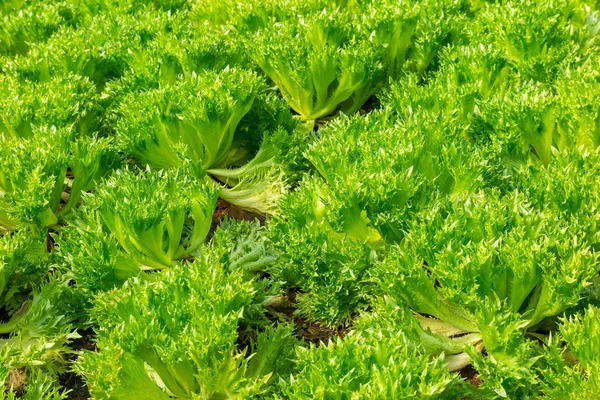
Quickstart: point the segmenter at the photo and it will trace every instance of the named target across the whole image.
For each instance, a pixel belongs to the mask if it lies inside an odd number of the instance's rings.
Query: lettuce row
[[[214,2],[119,0],[40,6],[41,12],[18,0],[0,4],[1,13],[21,13],[0,28],[0,73],[4,110],[0,118],[2,175],[0,190],[0,221],[9,255],[2,260],[7,306],[14,320],[4,321],[1,380],[25,369],[31,383],[22,396],[60,398],[55,381],[67,357],[74,312],[66,307],[73,283],[85,292],[84,306],[90,306],[95,293],[116,289],[99,297],[120,305],[147,288],[161,286],[163,276],[188,274],[192,256],[203,270],[222,264],[223,276],[238,278],[251,292],[243,309],[224,329],[232,360],[224,374],[205,391],[177,351],[158,362],[144,344],[131,354],[125,347],[151,322],[161,319],[170,304],[151,306],[137,327],[118,306],[98,314],[106,345],[87,371],[97,385],[96,397],[132,397],[127,388],[111,391],[115,361],[123,376],[139,377],[138,395],[155,398],[255,395],[293,397],[460,397],[474,391],[473,397],[536,397],[541,387],[547,397],[565,397],[578,390],[595,394],[593,347],[594,309],[578,317],[598,277],[597,149],[598,143],[597,2],[422,2],[320,1]],[[192,80],[233,71],[254,76],[261,86],[246,112],[236,113],[233,130],[218,130],[225,141],[183,142],[181,127],[197,129],[207,121],[195,119],[198,108],[180,109],[192,96],[174,96]],[[290,327],[266,328],[262,304],[280,285],[297,293],[296,316],[330,325],[355,324],[355,332],[329,346],[296,349]],[[324,119],[340,110],[352,114],[369,97],[387,88],[388,76],[398,79],[381,99],[385,107],[367,116],[342,117],[310,134],[292,123],[288,107],[272,95],[279,89],[287,102],[325,104]],[[210,246],[203,245],[217,187],[221,197],[260,214],[281,214],[266,223],[272,244],[262,238],[259,228],[242,224],[217,231]],[[152,171],[125,169],[96,188],[98,180],[114,168],[116,161],[112,140],[94,138],[95,130],[103,137],[117,133],[117,142],[127,156],[160,142],[148,157],[162,164]],[[13,250],[34,228],[55,228],[58,267],[35,261],[43,239]],[[268,90],[256,74],[242,71],[271,49],[276,70],[256,65],[279,87]],[[463,387],[458,376],[447,373],[471,362],[483,381],[478,389]],[[60,7],[60,17],[22,41],[38,24],[23,25],[24,20],[43,18]],[[202,205],[200,234],[188,201],[195,196],[211,198]],[[251,356],[238,348],[260,326]],[[348,66],[334,77],[317,69],[322,64]],[[195,20],[196,15],[231,6],[231,13]],[[158,115],[159,124],[144,122],[129,130],[126,122]],[[340,101],[340,76],[350,81],[347,100]],[[278,81],[295,74],[288,96]],[[168,141],[155,140],[156,126],[165,127]],[[299,51],[265,38],[288,38]],[[229,112],[232,98],[209,109]],[[563,313],[568,314],[550,338],[546,335]],[[47,276],[57,267],[69,283]],[[82,195],[94,189],[81,208],[73,213]],[[312,106],[302,111],[299,119],[313,119]],[[16,47],[2,47],[14,32]],[[386,312],[383,323],[367,316]],[[303,85],[333,78],[331,85]],[[194,174],[186,170],[189,160],[196,162]],[[150,339],[159,344],[171,331]],[[366,314],[366,324],[354,319],[358,313]],[[338,353],[345,361],[330,365]],[[297,368],[289,367],[294,350]],[[194,308],[195,298],[180,308]],[[162,293],[181,293],[168,286]],[[203,275],[193,285],[210,281]],[[283,351],[283,365],[274,365]],[[139,273],[164,268],[165,272]]]

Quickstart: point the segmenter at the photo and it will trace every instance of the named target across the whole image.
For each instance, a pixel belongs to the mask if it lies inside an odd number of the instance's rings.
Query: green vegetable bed
[[[48,0],[0,0],[0,399],[104,399],[127,400],[200,399],[566,399],[600,399],[600,2],[596,0]]]

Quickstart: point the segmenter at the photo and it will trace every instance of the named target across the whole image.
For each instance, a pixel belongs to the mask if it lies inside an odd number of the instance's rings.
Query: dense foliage
[[[597,399],[600,388],[600,2],[593,0],[218,0],[1,0],[0,5],[0,399],[8,399],[446,399]]]

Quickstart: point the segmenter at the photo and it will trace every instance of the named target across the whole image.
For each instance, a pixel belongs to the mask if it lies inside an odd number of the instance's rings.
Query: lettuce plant
[[[436,70],[440,67],[439,56],[441,50],[448,46],[462,44],[464,40],[464,32],[468,30],[467,25],[467,16],[459,3],[449,2],[425,1],[419,3],[415,11],[417,22],[411,45],[407,50],[405,63],[403,70],[415,73],[421,79],[426,79],[429,73]]]
[[[9,321],[0,324],[0,333],[9,335],[8,338],[0,340],[0,351],[10,367],[15,369],[39,365],[43,365],[47,372],[55,376],[59,373],[65,371],[67,362],[66,357],[73,352],[67,345],[73,339],[80,337],[74,330],[73,321],[76,317],[68,303],[70,292],[67,287],[69,282],[62,282],[51,276],[49,281],[40,285],[38,281],[30,299],[23,303],[21,309],[16,312]]]
[[[135,62],[137,51],[144,49],[161,30],[168,29],[169,22],[173,20],[167,13],[139,12],[127,12],[117,7],[110,7],[89,20],[87,24],[77,29],[62,26],[47,42],[34,44],[30,49],[27,56],[18,56],[7,62],[3,68],[9,71],[15,76],[37,82],[71,73],[85,77],[95,84],[100,92],[107,83],[122,76],[131,64]]]
[[[385,59],[386,73],[393,78],[401,74],[406,63],[414,41],[420,39],[414,35],[418,24],[424,20],[417,17],[423,4],[418,5],[403,1],[368,1],[353,11],[362,18],[365,25],[364,32],[371,32],[373,44],[385,48]]]
[[[449,399],[460,398],[468,392],[460,385],[460,377],[447,371],[444,364],[444,356],[431,358],[418,343],[412,341],[401,331],[375,317],[369,319],[368,327],[364,322],[359,320],[359,328],[352,332],[342,339],[336,338],[329,343],[318,346],[298,347],[296,353],[296,370],[288,380],[282,380],[280,385],[283,396],[278,398],[317,399],[342,398],[353,399],[369,398],[412,399]]]
[[[579,108],[566,91],[559,97],[553,88],[538,82],[522,80],[511,71],[507,62],[500,53],[491,47],[457,47],[444,52],[441,57],[445,60],[444,66],[440,69],[438,79],[422,87],[414,76],[409,76],[393,84],[382,100],[393,112],[404,120],[414,119],[413,114],[427,113],[445,119],[455,131],[462,130],[464,135],[458,140],[470,142],[479,154],[484,152],[487,164],[501,164],[502,169],[511,169],[535,159],[547,166],[551,161],[553,149],[564,150],[593,140],[593,118],[588,111]],[[576,121],[585,117],[587,132],[580,131]]]
[[[80,336],[74,331],[73,320],[78,318],[78,311],[67,282],[52,274],[52,265],[46,250],[46,233],[30,229],[26,229],[13,233],[7,233],[0,237],[0,305],[4,312],[4,317],[0,324],[0,381],[12,394],[24,392],[24,398],[35,398],[35,394],[50,393],[57,395],[62,391],[58,389],[58,375],[67,370],[67,358],[74,354],[68,346],[69,342]]]
[[[227,201],[239,207],[261,215],[275,215],[280,213],[280,201],[291,188],[297,185],[302,173],[309,169],[309,162],[301,155],[308,145],[305,131],[298,126],[283,124],[274,130],[269,130],[270,126],[261,129],[264,133],[263,140],[253,158],[237,168],[214,168],[207,171],[210,176],[224,184],[220,191],[220,196]],[[286,111],[285,116],[290,115]]]
[[[366,271],[372,266],[374,256],[366,238],[354,236],[356,229],[361,234],[369,234],[362,231],[361,220],[359,214],[356,228],[352,227],[347,231],[336,232],[324,217],[325,204],[320,201],[319,193],[314,186],[301,181],[301,185],[294,194],[284,197],[281,203],[282,214],[267,222],[268,235],[277,251],[278,262],[268,270],[273,281],[285,288],[297,291],[296,298],[296,314],[305,319],[335,326],[347,324],[358,311],[366,307],[367,301],[368,285],[363,285]]]
[[[489,125],[498,127],[494,134],[505,136],[500,140],[508,146],[514,147],[516,151],[509,156],[515,157],[517,162],[522,162],[522,158],[527,158],[531,153],[545,165],[550,163],[552,155],[552,149],[559,140],[556,130],[556,112],[555,107],[556,99],[552,92],[542,85],[529,82],[516,82],[504,95],[495,97],[482,112]]]
[[[302,164],[299,154],[290,151],[303,148],[306,142],[306,136],[303,131],[298,131],[288,108],[271,94],[265,95],[264,82],[253,72],[227,68],[221,72],[209,71],[187,77],[181,83],[140,93],[132,93],[127,97],[118,113],[121,117],[116,121],[116,128],[122,148],[142,163],[154,168],[175,168],[188,161],[197,166],[199,175],[205,172],[226,186],[220,188],[220,196],[235,205],[264,215],[276,213],[277,203],[288,185],[296,179]],[[152,113],[136,113],[140,108],[156,110]],[[181,92],[188,94],[182,99]]]
[[[483,156],[462,140],[460,127],[445,115],[414,111],[408,118],[399,123],[393,120],[391,110],[386,108],[368,115],[338,119],[322,129],[320,136],[306,151],[306,155],[323,179],[317,179],[319,201],[323,203],[322,212],[325,220],[329,221],[335,231],[373,242],[383,237],[390,242],[402,239],[405,224],[410,220],[412,214],[425,206],[436,194],[453,197],[472,192],[482,185],[480,176],[486,165],[478,160]],[[472,157],[464,156],[469,151]]]
[[[0,7],[0,55],[26,54],[33,43],[42,43],[49,39],[61,26],[73,27],[79,25],[87,16],[88,10],[77,2],[66,1],[59,3],[33,2],[22,2],[12,5],[8,2]]]
[[[226,69],[221,72],[207,72],[187,78],[177,85],[132,95],[125,99],[118,113],[123,117],[118,120],[116,129],[124,150],[131,154],[141,162],[155,168],[170,168],[180,166],[183,160],[187,157],[205,169],[227,163],[237,125],[250,109],[255,99],[263,89],[263,83],[254,73],[241,71],[236,69]],[[153,112],[139,113],[139,109],[148,109]]]
[[[352,20],[349,13],[335,8],[326,8],[321,11],[299,16],[297,20],[283,21],[257,33],[251,44],[253,57],[262,70],[275,82],[288,104],[306,120],[314,120],[328,116],[339,108],[346,113],[356,112],[375,91],[384,75],[384,65],[385,53],[382,47],[375,46],[366,38],[361,37],[351,30]]]
[[[39,232],[33,229],[26,229],[18,232],[3,234],[0,238],[0,304],[10,315],[20,310],[24,299],[33,288],[49,271],[44,240],[45,232]]]
[[[60,400],[69,398],[67,392],[61,388],[56,378],[49,376],[43,369],[35,368],[27,372],[20,370],[5,368],[0,369],[0,382],[4,382],[5,390],[2,394],[2,400],[14,400],[18,399],[33,400],[41,398],[51,400]]]
[[[140,92],[151,89],[156,89],[162,85],[170,85],[175,84],[184,77],[189,77],[202,74],[206,69],[220,71],[228,67],[243,67],[249,63],[240,42],[231,35],[217,31],[208,31],[201,27],[195,27],[190,21],[187,14],[178,14],[169,21],[170,30],[157,32],[147,44],[135,51],[135,56],[130,60],[121,80],[109,82],[106,92],[118,102],[120,96],[126,95],[130,92]]]
[[[78,203],[82,193],[91,190],[99,179],[114,168],[119,161],[110,140],[87,137],[72,140],[72,130],[42,127],[35,129],[32,138],[25,140],[4,140],[0,149],[0,163],[4,166],[0,173],[0,230],[14,230],[26,225],[34,225],[41,228],[57,225]]]
[[[598,372],[600,367],[600,361],[598,357],[598,349],[600,326],[600,321],[597,307],[588,306],[583,315],[577,314],[568,318],[563,318],[556,335],[547,340],[544,355],[544,363],[540,370],[544,379],[541,384],[543,393],[546,397],[555,398],[576,399],[574,398],[592,399],[600,389],[600,384]]]
[[[258,273],[263,273],[269,270],[272,265],[276,264],[277,258],[272,244],[267,238],[265,234],[264,229],[257,220],[252,222],[240,220],[232,220],[226,219],[220,223],[211,240],[211,247],[207,250],[216,252],[215,253],[231,271],[236,271],[241,270],[250,275]]]
[[[482,127],[480,122],[482,109],[482,105],[494,98],[505,93],[508,85],[513,79],[518,79],[510,68],[509,63],[502,51],[490,44],[472,45],[467,45],[450,47],[441,52],[441,65],[438,74],[439,84],[431,83],[436,89],[447,88],[446,92],[436,93],[445,100],[441,101],[446,112],[451,112],[452,107],[456,107],[461,117],[459,121],[463,124],[475,141]],[[400,85],[395,85],[391,91],[393,95],[387,97],[396,105],[400,99],[411,95],[400,92]],[[458,100],[458,104],[451,103]]]
[[[556,83],[559,102],[559,107],[557,114],[556,129],[562,139],[556,144],[559,149],[583,146],[592,152],[600,146],[600,103],[599,88],[597,83],[600,78],[600,74],[595,67],[599,61],[598,56],[592,56],[580,65],[566,70],[558,78]]]
[[[281,217],[270,221],[271,236],[279,251],[280,267],[271,273],[287,287],[299,289],[298,302],[298,313],[309,320],[321,320],[329,324],[344,324],[359,310],[366,306],[370,285],[364,283],[378,253],[385,255],[385,244],[401,241],[411,220],[436,197],[459,197],[472,192],[483,184],[478,175],[485,165],[476,161],[477,153],[468,161],[464,155],[468,146],[452,139],[460,134],[460,130],[453,136],[451,122],[428,114],[416,114],[404,124],[391,121],[391,110],[382,110],[363,116],[337,119],[321,129],[320,135],[305,152],[318,174],[308,175],[300,182],[300,187],[281,203]]]
[[[588,23],[591,12],[581,1],[548,1],[543,3],[531,1],[512,1],[487,7],[481,13],[471,32],[473,44],[492,43],[498,49],[502,50],[514,70],[526,80],[532,79],[539,82],[552,83],[560,71],[563,60],[574,60],[586,53],[595,36]]]
[[[170,268],[180,259],[194,254],[204,242],[210,228],[212,217],[216,202],[216,191],[205,185],[200,181],[180,170],[162,171],[124,169],[117,171],[97,188],[96,192],[85,200],[92,219],[96,210],[107,230],[101,230],[111,234],[125,253],[129,255],[141,269],[150,270]]]
[[[243,353],[235,349],[238,322],[245,307],[249,305],[254,295],[252,283],[244,279],[241,272],[225,273],[223,265],[214,259],[199,257],[192,263],[169,270],[161,281],[153,282],[130,281],[122,288],[98,296],[93,314],[98,323],[98,352],[84,352],[78,363],[78,368],[85,377],[93,398],[126,398],[143,395],[155,399],[211,397],[245,397],[260,394],[268,375],[249,380],[244,377],[249,363]]]
[[[350,115],[360,109],[371,95],[376,93],[386,82],[388,76],[400,76],[401,71],[408,70],[423,74],[430,68],[439,49],[454,40],[461,20],[460,13],[451,7],[437,5],[433,2],[425,2],[415,5],[409,2],[339,2],[343,4],[319,1],[313,1],[290,7],[297,13],[280,10],[274,6],[254,9],[253,18],[237,21],[237,25],[244,25],[244,21],[249,27],[249,34],[243,30],[241,34],[252,35],[250,52],[255,61],[265,73],[276,84],[285,100],[305,121],[326,118],[338,110]]]
[[[9,78],[0,83],[0,87],[3,92],[0,117],[0,133],[6,138],[31,138],[36,127],[45,126],[54,126],[61,129],[72,125],[75,132],[82,136],[90,136],[101,130],[100,121],[102,110],[99,105],[95,86],[87,79],[72,74],[64,77],[51,79],[47,82],[41,83],[35,83],[28,81],[19,82],[18,80]]]
[[[143,270],[133,257],[124,251],[103,221],[97,211],[92,211],[84,206],[69,216],[67,225],[57,234],[53,235],[57,257],[57,265],[63,274],[76,283],[77,289],[82,295],[87,297],[84,301],[86,307],[90,307],[94,294],[100,291],[106,291],[116,287],[120,287],[128,278],[138,276],[151,278],[150,274],[142,274]]]
[[[202,18],[206,24],[218,29],[225,30],[232,28],[239,32],[240,35],[245,35],[249,33],[255,33],[259,30],[264,29],[272,23],[281,22],[292,18],[300,12],[301,3],[295,0],[275,0],[255,1],[251,0],[243,3],[232,1],[224,1],[220,3],[214,3],[207,5],[202,4],[201,7],[195,7],[195,14]],[[309,6],[315,1],[304,3]]]

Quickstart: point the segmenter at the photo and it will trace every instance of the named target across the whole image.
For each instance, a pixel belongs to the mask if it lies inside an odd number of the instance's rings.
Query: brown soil
[[[68,391],[67,400],[86,400],[90,398],[89,391],[82,377],[74,372],[69,371],[60,375],[59,380],[64,389]],[[94,341],[94,333],[92,329],[87,329],[79,332],[81,337],[72,341],[69,346],[76,351],[82,350],[96,351],[96,345]]]
[[[477,371],[471,366],[473,365],[469,365],[467,366],[461,370],[459,372],[462,378],[473,386],[478,388],[480,386],[482,382]]]
[[[81,350],[96,351],[97,347],[94,341],[95,335],[93,329],[90,328],[79,332],[81,337],[72,341],[70,345],[74,350]]]
[[[343,338],[351,329],[346,327],[340,328],[332,328],[320,325],[319,323],[307,323],[305,320],[295,320],[296,326],[296,334],[298,338],[302,339],[306,342],[317,344],[329,344],[335,337]]]
[[[69,372],[64,374],[60,376],[60,382],[63,387],[68,390],[67,399],[70,400],[86,400],[90,398],[89,391],[81,376],[74,373]]]

